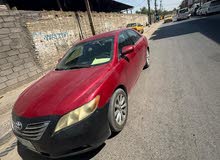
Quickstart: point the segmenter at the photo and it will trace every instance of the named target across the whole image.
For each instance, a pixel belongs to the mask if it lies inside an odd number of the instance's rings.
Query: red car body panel
[[[115,36],[114,45],[113,59],[109,63],[91,67],[89,68],[85,68],[69,70],[55,71],[56,70],[51,71],[46,75],[35,83],[26,89],[19,97],[14,106],[13,111],[16,115],[29,118],[52,115],[63,115],[79,107],[93,99],[95,96],[100,95],[99,108],[103,107],[109,100],[117,87],[122,86],[126,89],[128,94],[132,88],[137,80],[145,64],[146,60],[146,50],[148,46],[146,37],[142,36],[134,46],[134,51],[126,56],[128,60],[118,57],[118,36],[121,31],[125,31],[123,29],[91,37],[91,38],[81,41],[80,42],[88,41],[99,38],[110,36]]]

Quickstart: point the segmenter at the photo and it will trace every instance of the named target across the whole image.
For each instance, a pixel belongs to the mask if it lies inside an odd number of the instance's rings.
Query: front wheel
[[[149,68],[150,64],[150,54],[149,47],[146,52],[147,52],[146,55],[146,62],[144,68],[144,69]]]
[[[128,100],[127,95],[123,89],[120,88],[116,90],[112,96],[110,101],[108,114],[108,118],[110,126],[112,132],[120,132],[123,128],[126,123],[128,114]]]

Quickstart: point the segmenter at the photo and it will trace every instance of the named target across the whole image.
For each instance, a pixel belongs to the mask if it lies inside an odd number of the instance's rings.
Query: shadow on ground
[[[179,22],[174,22],[174,23],[170,25],[170,24],[163,26],[156,31],[150,39],[153,40],[157,40],[167,38],[189,34],[197,32],[199,32],[210,39],[211,39],[217,43],[220,44],[220,31],[219,33],[220,25],[220,14],[216,14],[218,15],[207,16],[209,17],[204,17],[199,19],[183,21]]]
[[[70,156],[65,158],[55,159],[58,160],[89,160],[99,153],[103,148],[104,148],[105,144],[104,142],[102,145],[95,149],[86,153],[74,156]],[[21,146],[19,146],[18,149],[18,153],[22,158],[24,160],[52,160],[51,158],[43,157],[39,155],[32,151],[27,150],[25,147]]]

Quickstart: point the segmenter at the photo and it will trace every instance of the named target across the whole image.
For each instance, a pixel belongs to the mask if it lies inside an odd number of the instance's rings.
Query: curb
[[[4,145],[6,143],[13,137],[13,133],[11,129],[7,131],[4,135],[0,137],[0,146]]]

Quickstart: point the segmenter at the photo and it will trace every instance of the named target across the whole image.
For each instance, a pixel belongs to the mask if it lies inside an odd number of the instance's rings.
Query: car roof
[[[98,39],[107,37],[114,36],[118,35],[121,31],[128,30],[127,28],[123,28],[121,29],[115,30],[103,33],[92,36],[88,38],[82,40],[77,43],[81,43],[89,41]]]

